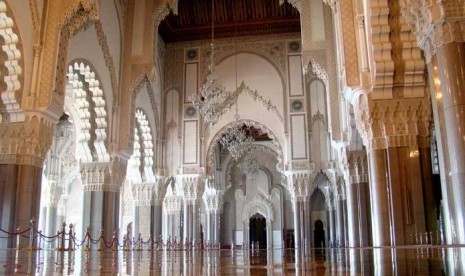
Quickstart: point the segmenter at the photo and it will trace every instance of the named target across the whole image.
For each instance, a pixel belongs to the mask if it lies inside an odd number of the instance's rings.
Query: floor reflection
[[[261,250],[247,251],[239,250],[231,251],[227,250],[217,251],[139,251],[99,252],[95,251],[87,252],[82,251],[68,252],[46,251],[28,251],[0,250],[0,275],[16,274],[43,275],[63,274],[68,275],[96,274],[141,275],[295,275],[349,275],[465,275],[465,248],[423,248],[383,249],[318,249],[306,251],[292,250]]]

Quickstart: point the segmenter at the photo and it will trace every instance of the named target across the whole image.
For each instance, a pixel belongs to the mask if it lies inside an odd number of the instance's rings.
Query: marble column
[[[295,199],[293,199],[294,219],[294,234],[295,248],[301,248],[301,230],[300,211],[300,202]]]
[[[350,183],[346,185],[347,207],[347,211],[348,209],[347,216],[348,226],[347,230],[349,243],[348,244],[349,247],[360,247],[360,237],[359,224],[360,220],[359,215],[359,208],[357,192],[358,192],[358,183]]]
[[[388,192],[387,167],[387,161],[386,150],[373,150],[368,153],[370,173],[370,189],[372,204],[371,203],[372,222],[373,246],[387,246],[391,245],[390,232],[390,216]]]
[[[5,164],[0,164],[0,207],[1,229],[11,232],[15,232],[17,228],[26,229],[30,226],[30,221],[33,217],[37,222],[40,211],[40,195],[42,175],[42,168],[29,165]],[[6,242],[3,238],[0,242],[0,247],[15,247],[15,241],[11,240]]]
[[[183,235],[184,243],[186,243],[190,241],[191,240],[190,223],[190,207],[187,201],[184,201],[183,206],[183,228]]]
[[[119,197],[119,192],[113,191],[104,191],[103,194],[104,201],[103,210],[103,218],[102,223],[103,221],[104,236],[107,242],[113,240],[113,234],[114,230],[119,231],[118,224],[119,226],[119,201],[120,195]]]
[[[312,243],[312,233],[311,229],[312,229],[311,221],[310,204],[308,198],[309,197],[305,197],[302,202],[303,208],[302,216],[303,222],[302,229],[303,227],[303,235],[302,240],[304,241],[303,246],[304,247],[310,247]]]
[[[331,204],[329,208],[328,208],[329,226],[329,234],[330,232],[329,240],[333,246],[334,246],[336,239],[335,237],[336,233],[335,212],[334,208]]]
[[[344,230],[343,234],[344,238],[344,247],[347,247],[348,245],[348,222],[347,215],[348,217],[347,205],[347,201],[345,198],[343,201],[343,216]]]
[[[358,214],[359,222],[359,247],[366,247],[370,245],[371,226],[370,221],[371,223],[371,217],[369,199],[369,186],[368,182],[363,182],[358,184],[358,192],[359,216]]]
[[[336,239],[338,243],[339,246],[345,246],[345,234],[344,213],[344,200],[343,200],[341,195],[338,195],[338,197],[336,201]]]
[[[162,203],[157,201],[152,207],[152,236],[155,241],[162,233],[162,207]]]
[[[266,223],[266,229],[267,237],[266,235],[267,241],[267,249],[273,249],[272,232],[273,232],[272,227],[272,223],[267,218]]]
[[[451,213],[453,229],[452,234],[455,239],[455,243],[465,244],[465,199],[465,162],[465,59],[463,58],[465,51],[465,43],[452,42],[443,45],[436,49],[436,58],[440,82],[441,92],[441,97],[435,96],[440,114],[443,120],[439,127],[446,144],[446,158],[448,159],[449,169],[443,173],[449,176],[448,186],[450,198],[449,206],[453,209]]]

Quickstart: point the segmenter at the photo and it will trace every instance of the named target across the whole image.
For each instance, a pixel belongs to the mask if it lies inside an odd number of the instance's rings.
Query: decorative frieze
[[[25,121],[20,123],[6,123],[0,124],[0,164],[8,164],[29,165],[38,167],[42,167],[46,154],[52,143],[55,124],[58,118],[51,118],[40,113],[28,113],[26,116]]]
[[[120,191],[121,183],[114,183],[111,181],[110,170],[111,162],[92,162],[90,163],[81,163],[81,168],[80,170],[83,189],[85,191],[103,191],[118,192]]]
[[[248,224],[249,220],[254,214],[258,213],[265,217],[267,221],[274,221],[274,212],[273,203],[267,198],[260,194],[255,196],[252,201],[250,201],[243,206],[241,214],[242,214],[242,221],[244,224]]]
[[[385,149],[389,147],[414,146],[421,146],[428,144],[428,139],[430,130],[431,112],[431,107],[428,98],[381,100],[383,101],[375,101],[369,100],[367,96],[362,96],[359,100],[357,108],[354,108],[357,128],[368,151],[379,149]]]
[[[136,183],[131,186],[133,200],[136,206],[145,206],[160,205],[163,201],[165,195],[165,191],[164,182],[165,178],[161,176],[155,176],[155,182],[145,183]]]
[[[223,199],[224,191],[222,190],[217,189],[213,187],[209,187],[207,186],[203,195],[203,199],[205,204],[205,206],[207,213],[221,213],[222,208],[223,204]]]
[[[464,2],[460,0],[440,1],[414,0],[402,0],[401,3],[403,16],[412,28],[416,36],[419,47],[424,49],[426,61],[430,62],[432,57],[438,48],[448,43],[455,42],[465,42],[465,13]]]
[[[291,195],[293,201],[302,201],[311,194],[313,188],[311,187],[317,174],[311,170],[302,170],[296,171],[288,171],[285,173],[288,179],[287,183],[287,187]]]
[[[200,199],[203,194],[205,186],[205,178],[203,174],[183,174],[177,176],[177,181],[182,184],[183,197],[184,201],[195,201]]]

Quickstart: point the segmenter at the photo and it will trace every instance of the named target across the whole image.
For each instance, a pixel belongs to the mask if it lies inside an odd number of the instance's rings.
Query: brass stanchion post
[[[86,244],[85,251],[90,251],[90,230],[91,232],[89,225],[86,230],[86,236],[83,238],[86,239],[87,237],[87,242]]]
[[[100,231],[99,246],[98,252],[99,251],[104,251],[104,231],[102,228]]]
[[[21,235],[22,234],[17,234],[16,248],[14,249],[18,250],[20,249]],[[19,226],[17,229],[17,233],[18,233],[22,230],[21,229]]]
[[[73,236],[74,238],[73,230],[73,226],[72,222],[69,226],[69,236],[68,251],[74,251],[74,245]]]

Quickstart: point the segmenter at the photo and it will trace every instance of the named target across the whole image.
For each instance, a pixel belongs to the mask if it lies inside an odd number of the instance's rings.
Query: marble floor
[[[287,250],[271,250],[249,251],[238,250],[204,251],[162,251],[102,252],[94,251],[86,252],[82,251],[66,252],[48,251],[0,250],[0,275],[104,275],[349,275],[465,275],[465,248],[417,247],[419,248],[375,249],[315,249],[302,252],[291,249]]]

